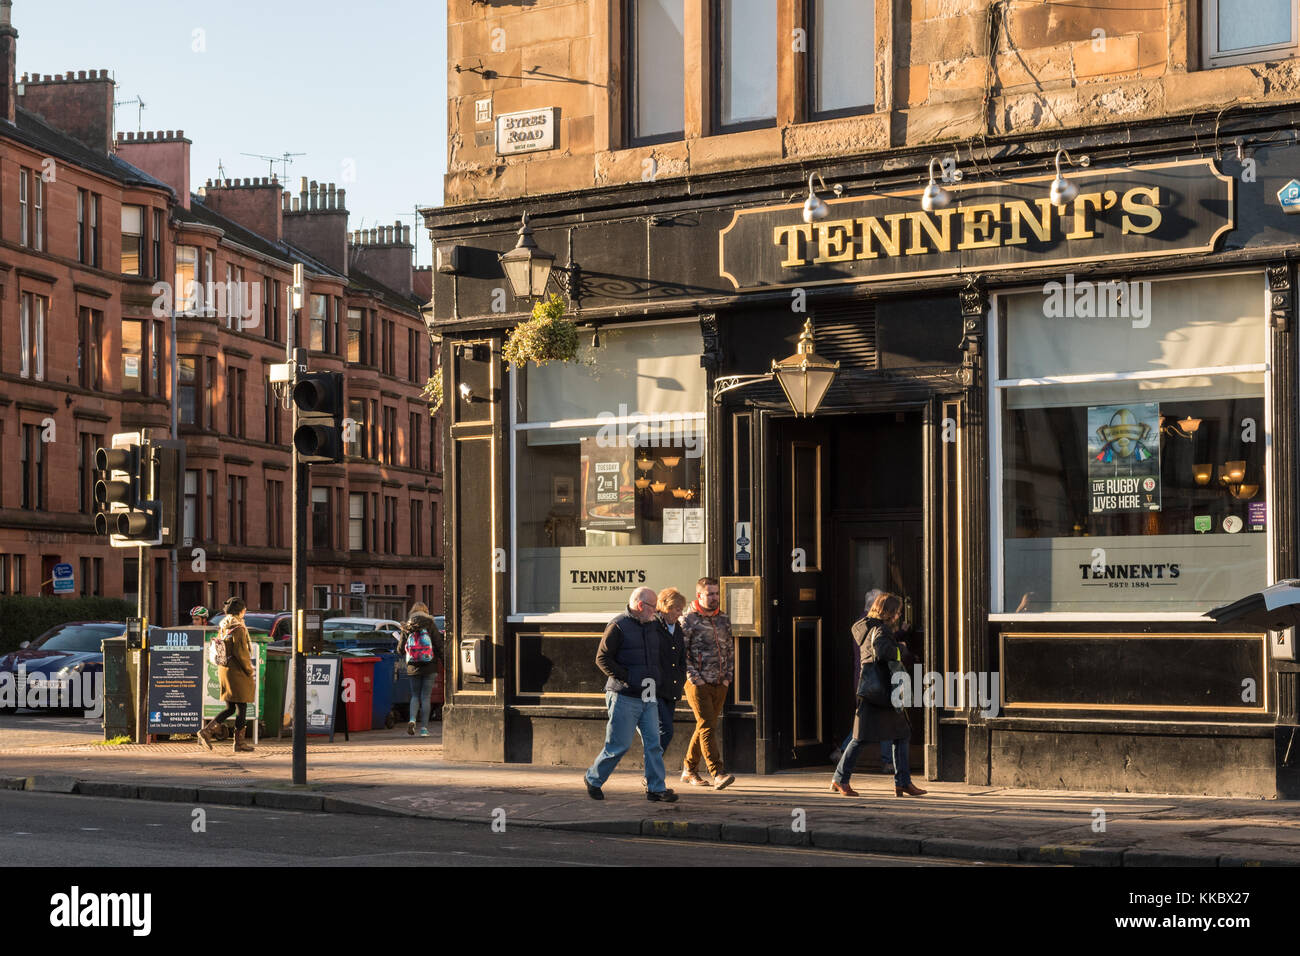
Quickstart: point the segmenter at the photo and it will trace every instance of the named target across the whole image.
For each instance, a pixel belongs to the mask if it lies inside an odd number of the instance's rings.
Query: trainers
[[[734,775],[726,774],[721,777],[715,777],[713,781],[713,787],[718,790],[724,789],[735,781]]]
[[[676,802],[679,798],[672,789],[666,789],[661,792],[647,792],[646,796],[648,801],[655,802]]]
[[[415,735],[416,731],[416,722],[412,719],[408,724],[407,731],[408,735]]]
[[[684,770],[681,776],[682,782],[695,786],[710,787],[711,785],[708,781],[702,778],[697,772]]]
[[[603,800],[604,796],[602,789],[600,787],[592,785],[584,776],[583,780],[587,790],[588,796],[595,800]]]
[[[427,727],[422,727],[419,732],[419,737],[426,737],[430,736],[429,732]]]

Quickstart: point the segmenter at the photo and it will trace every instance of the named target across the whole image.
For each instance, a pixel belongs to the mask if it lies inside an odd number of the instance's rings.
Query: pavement
[[[674,805],[646,801],[637,770],[619,768],[607,783],[603,802],[587,797],[580,769],[511,764],[457,763],[444,760],[438,723],[427,738],[407,736],[404,727],[353,734],[350,741],[310,738],[307,785],[293,786],[290,739],[263,739],[254,753],[234,754],[228,741],[204,751],[192,739],[140,745],[102,745],[93,722],[24,714],[0,719],[0,788],[95,796],[421,818],[443,821],[722,842],[798,846],[980,861],[1057,863],[1092,866],[1300,866],[1300,802],[1141,794],[1027,790],[914,780],[930,792],[921,798],[895,798],[891,778],[870,771],[853,776],[856,799],[829,792],[830,770],[741,776],[723,792],[693,787],[669,777],[680,798]]]

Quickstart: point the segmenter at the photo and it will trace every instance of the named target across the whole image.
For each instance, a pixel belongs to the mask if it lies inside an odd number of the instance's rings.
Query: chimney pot
[[[411,231],[411,226],[403,226],[403,243],[407,245],[411,245],[411,239],[410,235]]]
[[[298,197],[294,197],[292,200],[292,211],[296,212],[300,211],[300,201]]]
[[[346,209],[345,202],[345,189],[340,188],[337,193],[337,203],[339,209]]]
[[[78,79],[83,80],[87,79],[87,71],[81,70],[78,75]]]

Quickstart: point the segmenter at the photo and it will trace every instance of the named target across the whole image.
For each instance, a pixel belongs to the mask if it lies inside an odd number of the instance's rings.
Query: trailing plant
[[[571,362],[577,360],[579,351],[579,338],[576,324],[563,316],[567,305],[557,293],[548,299],[534,303],[531,320],[522,323],[510,332],[503,346],[502,355],[509,366],[519,368],[531,361],[539,367],[555,361]]]
[[[442,405],[444,400],[443,391],[443,368],[439,366],[428,380],[422,390],[422,394],[430,404],[430,415],[435,416]]]

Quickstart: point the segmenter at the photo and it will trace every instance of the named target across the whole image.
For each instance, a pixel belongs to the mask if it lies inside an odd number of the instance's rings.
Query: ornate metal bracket
[[[716,314],[706,313],[699,316],[703,344],[703,348],[699,364],[709,372],[716,373],[721,364],[722,355],[720,343],[720,334]]]
[[[968,387],[978,380],[978,372],[982,365],[984,349],[984,322],[988,305],[986,292],[972,279],[965,288],[959,291],[960,306],[963,322],[963,337],[959,346],[962,353],[962,366],[958,373],[958,379],[961,384]]]
[[[552,266],[551,277],[576,310],[581,308],[582,288],[582,281],[581,268],[579,264],[572,261],[563,266]]]
[[[1290,265],[1284,263],[1279,265],[1268,266],[1266,270],[1270,302],[1270,315],[1271,325],[1279,331],[1287,331],[1294,308],[1293,288]]]
[[[774,373],[724,376],[716,379],[713,386],[712,399],[714,403],[720,403],[722,395],[730,391],[745,387],[760,382],[768,382],[774,379]]]

